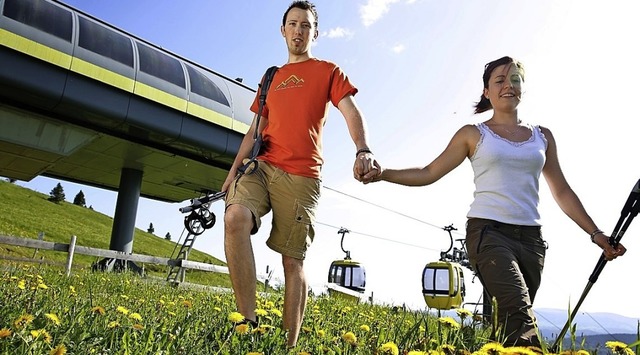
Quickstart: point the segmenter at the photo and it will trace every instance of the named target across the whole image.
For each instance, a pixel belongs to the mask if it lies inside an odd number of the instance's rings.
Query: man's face
[[[317,37],[317,30],[314,25],[315,19],[311,11],[297,8],[292,8],[288,13],[286,18],[285,25],[281,27],[281,32],[285,39],[289,52],[294,55],[301,55],[307,53],[309,50],[313,40]]]

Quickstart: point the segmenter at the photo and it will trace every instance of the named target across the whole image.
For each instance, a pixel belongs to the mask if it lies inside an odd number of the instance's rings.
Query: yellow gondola
[[[340,260],[336,260],[331,263],[328,274],[328,290],[329,294],[340,296],[349,299],[359,299],[365,290],[366,282],[366,272],[364,266],[358,262],[351,259],[349,251],[345,250],[343,246],[344,235],[350,231],[342,227],[337,233],[342,234],[341,247],[345,254],[345,258]]]
[[[453,247],[453,239],[451,231],[456,229],[451,225],[443,228],[443,229],[449,233],[451,244],[447,251],[441,252],[439,261],[431,262],[426,265],[422,274],[422,292],[428,307],[440,310],[444,310],[456,308],[460,308],[464,302],[465,292],[464,274],[461,263],[468,267],[468,259],[463,245],[463,251]],[[447,254],[452,248],[454,249],[452,254]]]
[[[454,262],[440,261],[428,263],[423,270],[422,281],[422,290],[425,301],[429,307],[441,310],[460,308],[464,300],[465,293],[464,276],[462,268],[460,264]]]

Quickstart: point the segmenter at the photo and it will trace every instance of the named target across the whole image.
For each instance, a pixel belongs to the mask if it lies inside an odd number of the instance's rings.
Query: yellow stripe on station
[[[244,134],[249,131],[250,125],[247,124],[243,122],[236,120],[234,120],[232,130]]]
[[[151,100],[178,110],[182,112],[186,112],[187,104],[186,100],[173,95],[138,81],[135,85],[134,92],[136,94]]]
[[[52,64],[66,69],[70,68],[72,57],[69,55],[26,38],[15,34],[0,28],[0,45],[10,48],[14,50],[40,59]]]
[[[212,110],[206,108],[200,105],[196,104],[192,102],[188,102],[187,107],[187,113],[213,123],[230,129],[232,128],[233,120],[229,117]]]
[[[132,79],[122,75],[103,68],[87,61],[74,57],[71,66],[71,70],[78,73],[118,88],[128,92],[133,92],[135,81]]]

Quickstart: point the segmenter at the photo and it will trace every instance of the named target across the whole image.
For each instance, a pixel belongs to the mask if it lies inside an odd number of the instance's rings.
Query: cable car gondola
[[[453,239],[451,231],[456,229],[451,225],[443,228],[443,229],[449,233],[451,244],[447,251],[441,252],[439,261],[431,262],[426,265],[422,274],[422,292],[428,307],[443,310],[458,308],[462,306],[465,295],[464,273],[461,266],[470,267],[464,247],[464,243],[462,251],[453,247]],[[453,249],[453,254],[447,254]]]
[[[344,235],[350,231],[345,228],[341,228],[337,233],[342,234],[341,245],[341,249],[345,254],[345,258],[341,260],[336,260],[331,263],[328,275],[328,290],[329,294],[343,297],[349,299],[360,299],[365,290],[366,280],[366,272],[364,267],[358,262],[351,259],[350,255],[350,251],[345,250],[343,246],[344,239]]]

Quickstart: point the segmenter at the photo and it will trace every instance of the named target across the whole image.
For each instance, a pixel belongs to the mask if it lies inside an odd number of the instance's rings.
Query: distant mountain
[[[622,316],[618,314],[599,312],[578,312],[570,324],[576,324],[576,337],[579,339],[585,336],[590,336],[601,335],[606,341],[611,340],[624,341],[613,337],[616,335],[629,335],[634,338],[634,342],[638,337],[638,327],[640,327],[640,319]],[[569,318],[569,312],[565,310],[544,308],[540,309],[533,308],[538,320],[538,327],[543,336],[548,339],[555,339],[562,329]],[[566,336],[570,335],[568,330]]]

